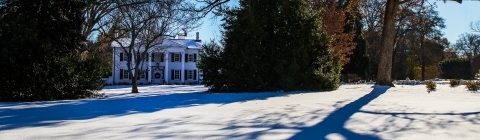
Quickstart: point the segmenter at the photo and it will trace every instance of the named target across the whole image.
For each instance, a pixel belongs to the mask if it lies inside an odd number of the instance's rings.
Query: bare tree
[[[380,60],[378,68],[377,84],[379,85],[383,85],[394,86],[392,83],[391,75],[392,67],[392,59],[394,40],[395,20],[397,16],[397,12],[401,4],[408,2],[412,0],[387,0],[384,18],[383,31],[382,30],[381,53]],[[463,1],[461,0],[455,0],[456,2],[460,3]]]
[[[116,8],[115,1],[111,0],[87,0],[87,5],[83,12],[84,13],[85,21],[82,27],[82,32],[81,32],[85,37],[90,38],[91,37],[93,32],[99,31],[99,29],[105,25],[100,23],[105,23],[107,22],[102,22],[102,20],[108,20],[106,17]]]
[[[468,33],[463,33],[465,34],[461,34],[460,37],[454,45],[452,46],[454,50],[458,53],[459,56],[462,56],[470,59],[477,55],[480,55],[480,34]]]
[[[470,23],[470,27],[472,31],[476,32],[480,32],[480,19],[479,21],[473,22]]]
[[[114,44],[119,45],[123,54],[128,56],[127,63],[127,69],[131,78],[132,88],[132,93],[138,93],[137,79],[139,75],[146,72],[145,65],[147,65],[144,60],[148,60],[148,52],[156,47],[164,41],[162,40],[174,37],[180,32],[186,32],[194,30],[200,26],[200,22],[201,17],[198,12],[186,9],[192,8],[193,4],[189,3],[188,0],[117,0],[114,4],[124,6],[119,7],[109,14],[109,18],[111,19],[109,26],[106,28],[100,30],[105,33],[109,30],[114,30],[117,32],[112,36],[110,38]],[[155,48],[158,49],[166,49],[164,48]]]

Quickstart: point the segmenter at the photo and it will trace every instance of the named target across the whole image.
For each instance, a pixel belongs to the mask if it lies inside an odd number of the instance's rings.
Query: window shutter
[[[193,80],[196,80],[197,74],[197,70],[194,70],[193,75]]]
[[[187,70],[184,70],[184,79],[187,80]]]
[[[123,79],[123,74],[124,70],[122,69],[120,69],[120,79]]]
[[[155,59],[154,54],[156,53],[152,52],[151,58],[154,63],[155,61]]]
[[[127,70],[129,80],[130,79],[132,79],[132,75],[130,75],[130,71]]]
[[[120,53],[120,61],[124,61],[123,58],[123,53]]]
[[[174,53],[170,53],[172,54],[171,57],[171,62],[174,62]]]
[[[194,62],[198,61],[197,60],[197,56],[195,52],[194,57]]]
[[[174,74],[175,76],[174,70],[171,70],[171,80],[174,80]]]
[[[160,55],[160,61],[163,62],[164,62],[164,54],[162,52]]]
[[[148,78],[149,74],[148,76],[149,71],[148,73],[149,70],[147,68],[146,73],[146,77],[144,78],[148,79]]]
[[[189,61],[188,60],[188,55],[189,54],[185,53],[185,62]]]

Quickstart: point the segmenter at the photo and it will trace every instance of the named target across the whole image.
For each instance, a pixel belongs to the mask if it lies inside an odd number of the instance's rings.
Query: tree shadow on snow
[[[138,113],[147,113],[159,111],[164,109],[185,107],[209,104],[227,104],[237,102],[244,102],[252,100],[265,100],[272,97],[284,96],[295,93],[291,92],[287,93],[285,92],[275,93],[270,92],[262,93],[227,93],[217,94],[194,91],[186,91],[189,93],[185,93],[162,95],[153,95],[134,97],[111,98],[101,99],[92,99],[68,101],[41,102],[27,103],[4,103],[0,104],[0,131],[4,130],[28,127],[51,126],[58,125],[66,120],[83,120],[101,117],[112,117],[121,116]]]
[[[319,123],[311,127],[305,128],[300,128],[301,132],[298,133],[289,139],[297,140],[310,139],[316,139],[318,140],[323,139],[327,139],[328,134],[338,134],[342,136],[346,139],[377,140],[381,139],[377,136],[364,134],[359,134],[349,130],[345,128],[345,124],[353,114],[359,112],[361,108],[369,103],[387,91],[389,87],[374,86],[374,88],[371,92],[356,100],[333,112],[329,115],[323,120]]]

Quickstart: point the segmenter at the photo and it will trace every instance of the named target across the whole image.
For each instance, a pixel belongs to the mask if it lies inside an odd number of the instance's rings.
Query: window
[[[129,74],[128,70],[124,69],[120,69],[120,76],[119,74],[120,78],[121,79],[129,79]]]
[[[174,80],[179,80],[180,78],[180,70],[174,70]]]
[[[155,52],[153,53],[152,54],[152,61],[155,62],[164,62],[164,53],[160,52]]]
[[[142,72],[140,76],[141,79],[146,79],[146,76],[147,72]]]
[[[188,62],[194,62],[194,54],[188,54]]]
[[[129,60],[129,56],[126,54],[120,53],[123,54],[123,61],[128,61]]]
[[[187,75],[186,73],[187,76],[188,81],[189,80],[193,79],[193,70],[187,70]]]
[[[175,54],[174,55],[173,61],[176,62],[180,62],[181,61],[180,54],[177,53]]]

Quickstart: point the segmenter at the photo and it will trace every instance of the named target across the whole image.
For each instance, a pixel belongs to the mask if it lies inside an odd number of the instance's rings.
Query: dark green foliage
[[[213,62],[205,62],[208,60],[202,60],[198,67],[203,71],[204,82],[212,91],[243,92],[276,91],[281,90],[287,91],[296,90],[333,90],[338,88],[341,67],[337,56],[332,54],[328,49],[328,45],[329,39],[320,30],[321,25],[319,13],[312,13],[308,8],[308,1],[304,0],[295,0],[291,1],[277,0],[272,1],[262,0],[244,0],[240,2],[240,8],[230,9],[225,14],[223,27],[224,27],[224,51],[210,51],[207,44],[204,48],[209,55],[203,55],[201,59],[207,59]]]
[[[350,15],[350,19],[354,17],[354,22],[351,22],[351,24],[347,24],[344,28],[351,30],[355,30],[354,42],[356,43],[356,46],[354,50],[353,49],[353,54],[349,55],[350,61],[350,62],[343,66],[342,74],[355,74],[362,78],[363,79],[372,78],[367,75],[372,75],[368,73],[369,63],[369,61],[367,55],[366,42],[364,38],[362,36],[362,30],[363,26],[360,20],[361,20],[359,12],[358,11],[356,16]],[[349,19],[347,18],[347,20],[351,20]]]
[[[460,84],[460,80],[456,79],[450,79],[450,83],[449,81],[451,87],[454,87],[459,85]]]
[[[466,88],[471,91],[477,91],[480,87],[480,81],[468,80],[466,81],[465,82]]]
[[[431,91],[431,90],[435,90],[436,88],[436,83],[432,81],[426,81],[426,85],[427,89]]]
[[[202,46],[202,50],[198,53],[201,59],[197,62],[197,67],[202,71],[204,79],[202,80],[203,84],[211,88],[212,89],[221,89],[221,87],[215,87],[217,86],[224,82],[222,77],[220,77],[220,72],[222,64],[221,56],[220,56],[223,51],[221,47],[214,41],[212,39],[212,41]]]
[[[86,4],[75,0],[39,0],[31,1],[7,0],[0,9],[0,25],[1,67],[0,69],[1,75],[0,101],[28,101],[47,100],[70,99],[90,97],[95,95],[96,91],[102,88],[102,83],[100,80],[100,72],[96,69],[95,64],[98,60],[88,59],[84,60],[80,59],[80,53],[84,45],[85,39],[80,33],[80,28],[84,19],[81,11]]]
[[[454,58],[452,59],[448,59],[440,62],[441,74],[441,78],[448,79],[470,79],[472,78],[470,74],[470,64],[471,66],[469,59],[465,58]]]

